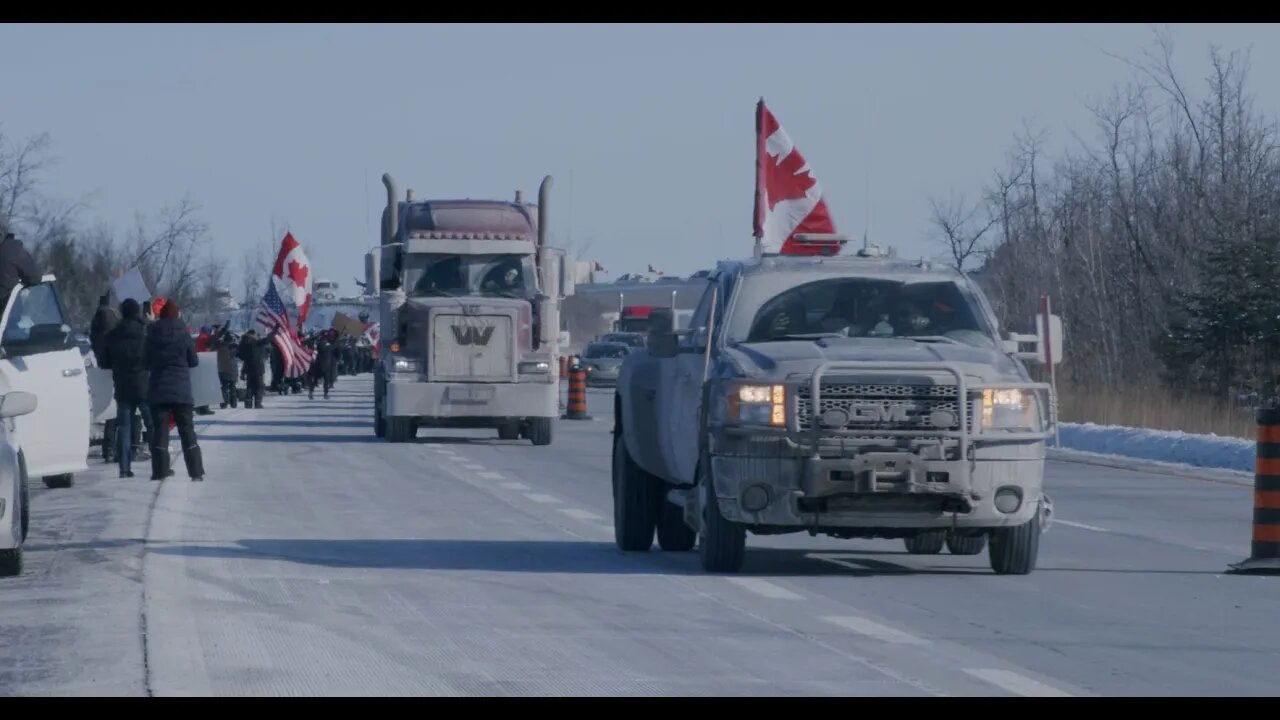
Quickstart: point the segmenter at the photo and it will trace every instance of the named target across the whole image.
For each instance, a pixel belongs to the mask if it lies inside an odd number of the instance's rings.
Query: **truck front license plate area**
[[[492,401],[494,394],[494,388],[489,385],[451,385],[446,389],[445,402],[452,404],[484,404]]]

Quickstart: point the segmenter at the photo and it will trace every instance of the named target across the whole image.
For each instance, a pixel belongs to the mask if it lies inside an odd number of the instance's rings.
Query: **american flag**
[[[267,290],[254,318],[264,329],[267,334],[278,325],[282,330],[274,337],[273,341],[282,354],[284,362],[284,377],[289,378],[299,377],[306,373],[314,359],[314,353],[302,345],[288,317],[288,313],[275,287],[274,278],[269,278]]]

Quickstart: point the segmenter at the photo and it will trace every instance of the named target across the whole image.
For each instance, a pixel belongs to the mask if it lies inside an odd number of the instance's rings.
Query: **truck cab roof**
[[[438,239],[508,239],[533,240],[537,233],[536,206],[506,201],[463,199],[431,199],[402,203],[400,228],[408,237]]]

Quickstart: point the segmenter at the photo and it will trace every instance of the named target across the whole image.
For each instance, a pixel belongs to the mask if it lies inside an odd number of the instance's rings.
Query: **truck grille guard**
[[[866,437],[918,440],[925,444],[943,446],[943,458],[948,447],[957,448],[960,459],[970,459],[974,442],[1012,442],[1041,441],[1051,437],[1057,422],[1057,398],[1049,384],[1031,382],[969,383],[962,368],[950,363],[915,363],[863,361],[829,361],[819,365],[797,390],[809,392],[789,392],[787,434],[793,444],[808,451],[813,459],[820,459],[824,440],[845,445],[875,445]],[[885,382],[873,384],[865,380],[828,384],[828,388],[857,386],[878,388],[880,396],[861,400],[864,406],[876,403],[893,403],[898,396],[905,402],[924,404],[927,411],[944,410],[956,413],[956,422],[948,427],[901,427],[911,421],[882,422],[878,425],[895,424],[900,427],[831,428],[822,424],[824,378],[839,373],[852,373],[861,376],[885,376]],[[981,392],[987,390],[1015,390],[1034,392],[1041,431],[1019,432],[994,429],[984,431],[981,425]],[[912,385],[896,381],[905,373],[944,373],[956,379],[954,385]],[[858,394],[841,393],[841,399],[848,399],[850,406],[859,401]]]

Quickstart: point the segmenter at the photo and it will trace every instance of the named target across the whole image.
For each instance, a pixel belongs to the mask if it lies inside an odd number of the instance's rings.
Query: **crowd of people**
[[[205,325],[195,337],[183,321],[176,303],[159,297],[144,303],[129,298],[113,309],[108,295],[103,295],[90,327],[90,346],[99,367],[111,371],[117,408],[115,431],[103,440],[115,445],[121,478],[133,477],[132,459],[151,459],[153,481],[174,476],[168,446],[171,429],[177,429],[188,474],[194,482],[204,479],[203,459],[194,428],[194,414],[212,414],[210,407],[195,407],[190,372],[199,364],[198,352],[215,352],[222,394],[221,408],[236,408],[242,400],[248,408],[262,408],[265,394],[301,393],[305,388],[313,399],[318,386],[326,399],[340,376],[373,371],[373,348],[333,329],[309,332],[301,340],[315,355],[308,371],[297,377],[286,377],[284,357],[273,338],[282,329],[277,326],[264,336],[251,329],[238,336],[228,326]],[[271,384],[266,383],[268,366],[271,371]]]

